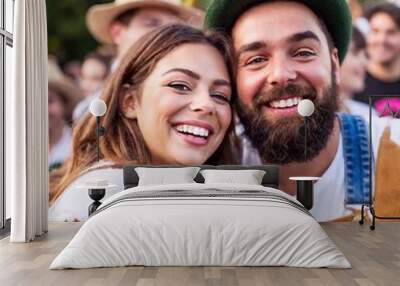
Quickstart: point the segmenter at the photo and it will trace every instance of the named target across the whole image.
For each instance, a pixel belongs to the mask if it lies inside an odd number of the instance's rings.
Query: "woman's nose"
[[[192,101],[190,105],[190,109],[195,112],[199,112],[207,114],[214,114],[215,112],[215,103],[212,98],[208,92],[204,92],[193,95]]]

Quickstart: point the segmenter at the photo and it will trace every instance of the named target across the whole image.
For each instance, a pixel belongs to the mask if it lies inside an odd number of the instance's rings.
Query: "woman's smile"
[[[191,146],[197,147],[201,147],[205,146],[209,143],[214,132],[214,128],[206,122],[197,121],[193,120],[186,120],[184,121],[176,122],[171,125],[173,129],[179,138]]]

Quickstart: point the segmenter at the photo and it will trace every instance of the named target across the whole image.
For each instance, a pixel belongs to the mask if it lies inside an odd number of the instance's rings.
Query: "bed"
[[[156,166],[146,178],[140,171],[149,172],[149,166],[126,166],[124,170],[124,180],[125,190],[105,200],[99,208],[85,223],[73,239],[51,264],[49,269],[112,267],[138,265],[151,266],[274,266],[350,268],[350,264],[342,253],[330,239],[311,215],[302,205],[292,197],[278,190],[279,171],[276,166],[225,166],[197,166],[198,172],[191,172],[192,181],[178,181],[185,175],[174,176],[167,173],[181,169],[176,166]],[[246,180],[247,172],[258,178],[260,185]],[[222,183],[218,180],[225,176],[230,180]],[[140,184],[147,180],[151,184]],[[163,179],[158,182],[160,175]]]

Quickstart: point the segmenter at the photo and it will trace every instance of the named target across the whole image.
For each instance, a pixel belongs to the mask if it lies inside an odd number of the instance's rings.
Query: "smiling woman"
[[[232,94],[229,75],[220,52],[214,47],[208,44],[200,43],[187,43],[176,48],[158,62],[155,68],[143,83],[141,95],[134,89],[128,92],[123,101],[123,110],[128,117],[137,121],[150,155],[152,163],[163,164],[201,164],[208,160],[217,149],[223,140],[231,122],[232,115],[230,102]],[[200,61],[191,55],[203,55]]]
[[[106,171],[100,175],[118,186],[122,179],[122,173],[114,171],[127,163],[144,164],[168,164],[189,165],[212,164],[235,164],[238,157],[233,154],[235,138],[233,132],[232,107],[236,94],[233,84],[233,75],[231,49],[224,37],[214,32],[204,32],[187,26],[174,25],[161,28],[146,36],[131,48],[106,86],[102,98],[109,108],[101,123],[108,130],[100,143],[101,156],[107,168],[111,166],[115,170]],[[62,169],[52,174],[50,197],[51,204],[50,217],[55,216],[57,206],[67,197],[67,193],[81,194],[86,197],[85,192],[76,192],[75,188],[89,168],[96,169],[96,146],[95,119],[88,114],[75,128],[73,138],[73,155]],[[83,204],[80,215],[74,215],[72,211],[68,217],[81,219],[86,211],[87,204]],[[114,181],[107,176],[113,172],[120,178]],[[70,201],[82,201],[77,197]]]

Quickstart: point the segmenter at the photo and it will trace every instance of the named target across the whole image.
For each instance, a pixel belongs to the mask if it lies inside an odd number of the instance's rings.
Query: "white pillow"
[[[264,176],[266,172],[262,170],[223,170],[208,169],[200,171],[200,172],[204,178],[206,183],[229,183],[242,184],[257,185],[261,185]]]
[[[152,185],[175,184],[191,183],[195,183],[194,179],[200,169],[199,167],[192,167],[170,168],[169,167],[163,168],[156,168],[136,167],[135,170],[139,176],[139,180],[138,184],[139,186]]]

